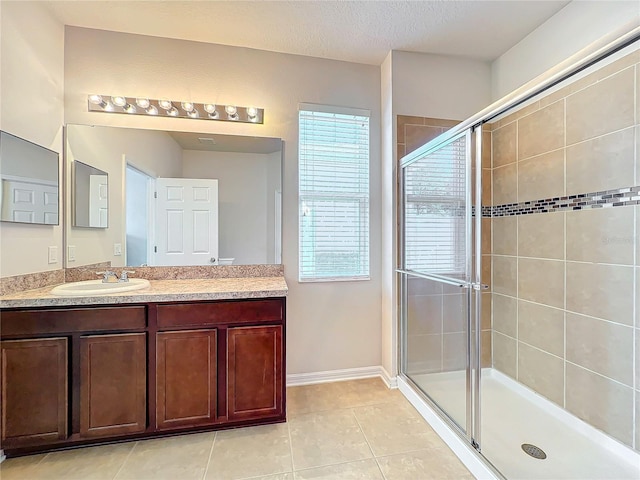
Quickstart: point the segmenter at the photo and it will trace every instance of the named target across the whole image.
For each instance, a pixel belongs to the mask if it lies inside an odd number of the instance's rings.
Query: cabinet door
[[[146,334],[142,333],[129,334],[99,335],[82,337],[80,341],[81,367],[80,394],[80,434],[84,437],[96,437],[118,435],[145,431],[146,424]]]
[[[2,363],[0,377],[2,392],[1,398],[2,430],[1,439],[4,447],[44,443],[67,438],[67,418],[68,406],[67,401],[68,369],[67,338],[53,338],[51,339],[6,341],[0,342]]]
[[[196,330],[192,331],[177,331],[157,333],[157,428],[162,429],[210,424],[215,421],[217,391],[216,387],[217,351],[215,330]]]
[[[228,418],[235,420],[276,416],[283,413],[283,387],[282,370],[283,366],[282,351],[282,326],[248,327],[236,327],[227,329],[228,367]]]

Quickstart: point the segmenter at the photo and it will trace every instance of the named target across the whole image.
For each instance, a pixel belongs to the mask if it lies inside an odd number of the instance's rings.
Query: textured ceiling
[[[45,2],[60,21],[68,25],[244,47],[376,65],[380,65],[390,50],[398,50],[460,56],[492,61],[510,48],[568,3],[568,1],[482,1],[478,0],[368,1],[266,1],[262,0],[250,1],[63,1],[53,0]]]

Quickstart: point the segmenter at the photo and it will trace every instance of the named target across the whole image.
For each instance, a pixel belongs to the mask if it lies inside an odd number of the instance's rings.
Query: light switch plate
[[[120,243],[116,243],[115,245],[114,243],[114,256],[121,256],[122,254],[122,246]]]
[[[68,251],[67,260],[70,262],[75,262],[76,260],[76,249],[75,245],[69,245],[68,247]]]
[[[48,263],[50,264],[54,264],[58,262],[58,251],[57,246],[49,246],[48,249]]]

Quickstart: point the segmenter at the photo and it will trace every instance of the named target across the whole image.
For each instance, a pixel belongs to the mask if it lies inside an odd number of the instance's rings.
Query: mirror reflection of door
[[[159,178],[156,183],[157,200],[156,204],[155,257],[154,265],[218,265],[218,180],[208,179]]]
[[[153,187],[154,179],[145,173],[127,163],[126,170],[126,262],[127,266],[145,266],[150,264],[149,254],[152,247],[148,232],[153,230],[148,228],[152,223],[153,216],[150,199],[153,195]]]
[[[93,174],[89,176],[90,183],[89,188],[89,225],[92,227],[106,228],[108,220],[108,186],[107,175],[95,175]]]

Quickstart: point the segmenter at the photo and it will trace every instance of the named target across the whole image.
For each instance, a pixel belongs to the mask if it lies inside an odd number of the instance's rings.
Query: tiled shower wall
[[[623,190],[640,185],[640,51],[636,51],[492,124],[492,210],[493,366],[629,446],[640,449],[640,243],[640,189]]]
[[[407,291],[407,336],[408,374],[415,374],[461,370],[466,364],[466,307],[463,294],[459,289],[423,279],[413,277],[408,280]],[[459,121],[397,115],[397,161],[460,122]],[[491,296],[488,290],[483,295],[482,328],[482,366],[491,366]],[[489,204],[491,199],[491,151],[490,132],[486,131],[483,140],[487,148],[482,163],[486,188],[483,188],[484,203]],[[483,236],[482,249],[486,257],[483,282],[490,285],[491,219],[483,219]]]

